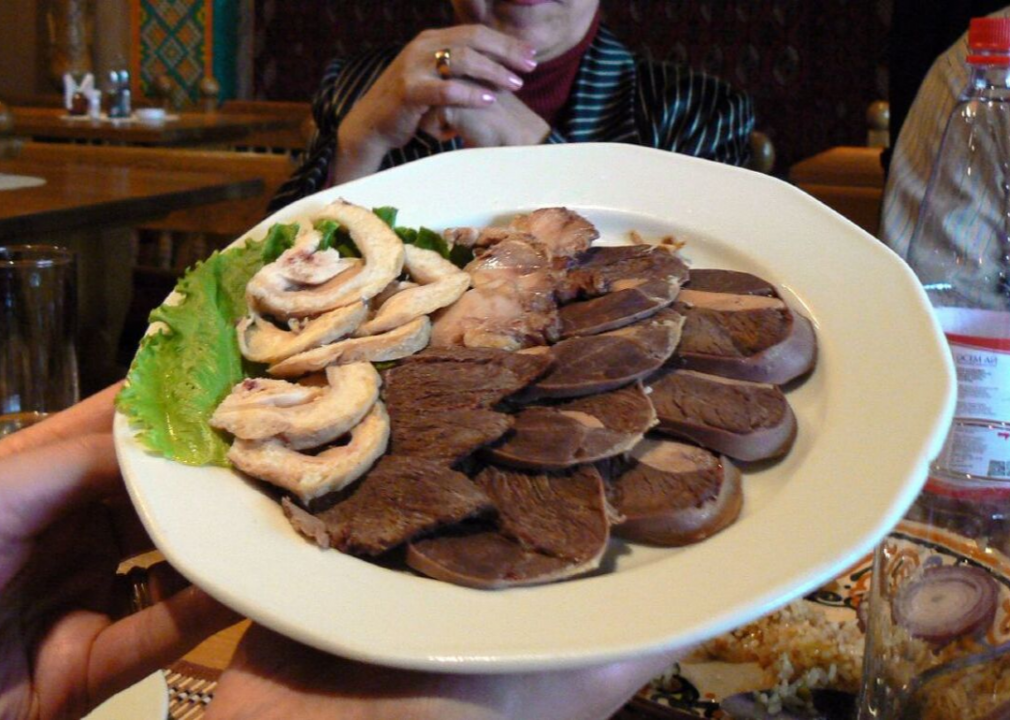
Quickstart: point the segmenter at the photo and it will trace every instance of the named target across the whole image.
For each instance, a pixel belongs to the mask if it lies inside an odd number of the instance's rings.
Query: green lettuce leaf
[[[269,263],[274,261],[286,250],[291,248],[294,244],[299,227],[297,223],[289,224],[276,224],[271,227],[263,241],[263,245],[262,254],[264,263]]]
[[[246,313],[245,288],[248,281],[264,264],[264,254],[272,255],[277,249],[265,240],[216,253],[187,272],[175,289],[183,298],[176,306],[164,304],[151,313],[150,320],[164,323],[165,328],[143,340],[129,372],[126,385],[117,398],[117,406],[139,431],[139,440],[147,448],[172,460],[191,465],[213,464],[227,466],[228,440],[209,426],[208,421],[214,410],[236,383],[251,375],[262,374],[261,368],[246,363],[240,354],[234,324]],[[271,228],[275,238],[282,235]]]

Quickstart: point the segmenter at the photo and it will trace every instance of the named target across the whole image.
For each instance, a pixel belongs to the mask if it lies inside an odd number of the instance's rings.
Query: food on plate
[[[612,510],[606,500],[602,477],[592,465],[582,465],[564,474],[531,473],[487,467],[476,478],[476,485],[492,499],[499,520],[495,528],[481,528],[410,542],[407,554],[407,565],[428,576],[471,587],[491,589],[544,583],[581,575],[598,567],[609,541]]]
[[[698,542],[726,527],[737,519],[743,504],[743,497],[740,472],[729,461],[702,447],[661,439],[649,438],[640,442],[625,456],[616,456],[606,467],[604,473],[608,481],[609,498],[620,518],[614,529],[615,534],[626,539],[664,546],[678,546]]]
[[[911,636],[941,647],[962,637],[976,637],[986,632],[992,625],[999,601],[999,586],[989,572],[980,568],[961,565],[944,565],[923,568],[920,574],[903,584],[893,599],[892,610],[894,622],[908,631]]]
[[[612,531],[630,540],[675,546],[702,540],[732,524],[744,502],[739,471],[723,455],[748,460],[782,456],[795,436],[795,417],[778,387],[733,379],[740,373],[772,375],[809,370],[814,360],[812,329],[806,343],[791,342],[801,322],[770,284],[753,275],[711,269],[693,276],[675,244],[591,247],[599,232],[587,219],[565,207],[544,208],[515,216],[505,227],[449,229],[442,234],[396,227],[394,209],[369,210],[339,199],[310,218],[272,227],[264,241],[221,253],[221,258],[242,260],[219,313],[234,329],[219,324],[211,334],[230,362],[230,393],[217,380],[215,403],[195,419],[232,437],[226,458],[238,470],[283,489],[283,510],[297,531],[321,546],[368,557],[401,555],[407,566],[432,577],[484,589],[572,578],[598,568]],[[144,341],[121,406],[137,418],[136,399],[153,377],[143,371],[161,344],[198,344],[176,315],[206,303],[226,262],[217,261],[180,285],[181,305],[161,312],[174,325]],[[707,375],[679,367],[705,361],[705,354],[715,356]],[[662,432],[694,444],[663,439]]]
[[[801,599],[745,625],[705,642],[650,683],[640,696],[650,707],[664,697],[674,707],[709,717],[804,718],[830,719],[852,716],[835,714],[842,709],[851,709],[860,687],[863,665],[864,637],[852,608],[821,605],[811,600]],[[681,694],[686,685],[696,692]]]
[[[280,262],[268,263],[248,282],[247,291],[250,306],[262,313],[267,313],[284,320],[315,315],[346,305],[368,300],[377,295],[400,275],[404,261],[404,244],[389,225],[368,209],[338,199],[320,211],[317,221],[331,220],[348,229],[352,240],[363,256],[363,262],[354,264],[353,268],[315,285],[291,281]]]
[[[688,286],[681,293],[672,307],[686,317],[683,335],[677,354],[685,368],[747,381],[784,384],[809,372],[814,366],[816,355],[816,340],[811,323],[793,310],[779,298],[760,295],[692,290]]]
[[[578,465],[607,459],[632,450],[656,422],[655,410],[641,385],[636,384],[619,390],[595,394],[549,405],[534,405],[522,408],[516,413],[513,432],[486,453],[493,462],[513,467],[538,470],[562,470]]]
[[[688,370],[667,368],[649,378],[650,396],[659,420],[659,431],[670,436],[687,440],[738,460],[751,461],[777,457],[787,453],[795,438],[797,426],[795,416],[784,393],[775,385],[735,380]]]
[[[591,248],[574,268],[569,271],[557,291],[563,303],[582,298],[590,298],[635,287],[647,287],[650,294],[661,296],[666,293],[675,295],[688,279],[689,273],[688,265],[672,246],[645,244],[615,246],[600,246]]]
[[[269,367],[267,371],[270,375],[283,378],[296,378],[312,372],[322,370],[333,364],[360,362],[389,362],[409,356],[425,348],[430,340],[431,323],[428,317],[422,316],[405,323],[399,327],[381,334],[339,340],[289,357]]]
[[[573,398],[613,390],[643,379],[660,369],[672,357],[680,339],[684,318],[673,311],[663,311],[646,319],[619,329],[597,335],[565,339],[545,350],[554,361],[548,373],[525,392],[528,398]]]
[[[268,482],[292,493],[303,503],[307,503],[326,494],[342,490],[366,473],[386,450],[389,437],[389,419],[382,400],[375,402],[363,419],[349,431],[350,439],[349,443],[333,446],[314,454],[303,453],[286,443],[281,436],[264,440],[247,440],[237,437],[228,453],[228,459],[239,469],[251,476]]]
[[[363,362],[340,366],[329,366],[326,371],[327,386],[323,388],[308,388],[281,380],[249,379],[242,381],[221,403],[209,421],[213,427],[227,431],[237,438],[256,441],[279,437],[289,448],[299,450],[323,446],[343,436],[360,422],[378,400],[381,380],[371,363]]]
[[[326,345],[355,331],[367,317],[368,309],[365,303],[361,301],[332,310],[314,318],[301,320],[297,319],[289,321],[287,329],[282,329],[253,310],[240,321],[236,330],[240,350],[243,356],[250,361],[267,364],[275,364],[316,347]]]
[[[433,328],[432,346],[494,347],[513,350],[556,341],[560,333],[557,300],[557,290],[568,268],[598,236],[596,229],[583,217],[565,208],[543,208],[515,218],[507,228],[451,228],[446,234],[452,241],[477,249],[476,257],[463,269],[471,276],[473,287],[455,305],[439,315]]]
[[[490,511],[492,507],[490,500],[467,476],[453,470],[444,464],[419,458],[389,456],[382,459],[362,481],[357,489],[350,497],[315,515],[308,513],[290,500],[285,499],[283,508],[297,530],[321,545],[361,555],[377,555],[399,546],[415,537]]]

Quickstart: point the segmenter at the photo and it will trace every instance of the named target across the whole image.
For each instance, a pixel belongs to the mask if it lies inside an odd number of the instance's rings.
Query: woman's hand
[[[459,136],[466,147],[528,146],[541,144],[548,136],[551,129],[547,122],[533,111],[511,92],[498,93],[496,104],[482,108],[468,108],[460,107],[444,108],[439,111],[439,123]]]
[[[350,718],[374,720],[500,720],[604,720],[618,710],[642,685],[665,669],[676,657],[670,654],[650,656],[586,669],[501,675],[456,675],[405,671],[369,665],[331,656],[305,647],[254,625],[243,639],[231,666],[223,674],[206,715],[207,720],[265,720]]]
[[[238,619],[234,614],[194,587],[181,590],[165,601],[117,621],[125,613],[128,595],[114,573],[122,558],[149,548],[146,536],[124,493],[112,441],[113,387],[54,417],[0,441],[0,718],[16,720],[81,717],[107,698],[178,658],[201,640]],[[178,586],[180,579],[173,574],[164,584]]]
[[[535,67],[534,50],[523,42],[482,25],[462,25],[443,29],[423,31],[403,49],[372,86],[355,104],[338,128],[337,157],[333,180],[339,183],[369,174],[378,169],[385,154],[406,144],[416,134],[425,115],[434,108],[488,108],[496,103],[496,92],[512,92],[522,86],[517,72],[528,72]],[[435,52],[448,47],[451,53],[450,78],[440,77],[435,66]]]

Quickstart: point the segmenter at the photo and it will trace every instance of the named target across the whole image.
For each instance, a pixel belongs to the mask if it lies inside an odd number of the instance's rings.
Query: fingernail
[[[511,74],[508,78],[508,83],[512,86],[517,89],[521,88],[523,85],[523,81],[518,77]]]
[[[493,104],[496,100],[495,94],[490,93],[486,92],[481,94],[480,99],[486,104]]]
[[[537,53],[537,49],[531,45],[525,45],[523,49],[524,54],[531,58],[535,57]]]
[[[523,61],[524,66],[529,70],[534,70],[537,66],[537,61],[531,58],[530,58]]]

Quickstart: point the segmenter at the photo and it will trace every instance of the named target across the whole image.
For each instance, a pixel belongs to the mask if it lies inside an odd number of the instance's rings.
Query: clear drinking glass
[[[0,246],[0,437],[43,419],[46,415],[68,407],[79,400],[79,385],[76,344],[76,265],[74,253],[64,248],[42,245]]]
[[[901,523],[885,539],[876,549],[870,592],[863,617],[866,625],[864,680],[859,720],[996,720],[1010,717],[1010,492],[1010,482],[933,476]]]

